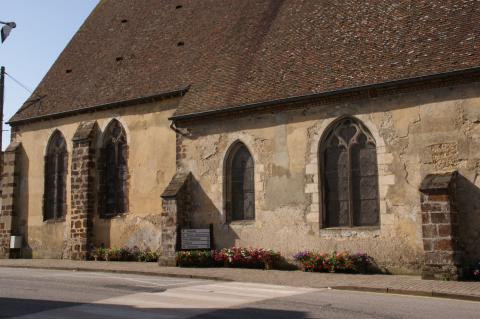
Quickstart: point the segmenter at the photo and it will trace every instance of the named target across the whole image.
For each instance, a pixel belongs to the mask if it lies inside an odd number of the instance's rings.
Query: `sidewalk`
[[[441,297],[468,300],[480,301],[480,282],[461,282],[433,281],[421,280],[420,277],[412,276],[386,275],[360,275],[317,273],[307,273],[299,271],[262,270],[227,268],[194,268],[160,267],[155,263],[121,262],[102,262],[44,259],[0,259],[0,267],[16,267],[87,271],[114,272],[144,275],[179,277],[261,283],[302,287],[339,289],[426,296]]]

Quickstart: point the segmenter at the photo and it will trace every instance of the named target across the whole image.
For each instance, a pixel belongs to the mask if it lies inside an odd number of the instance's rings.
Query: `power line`
[[[31,94],[33,94],[33,91],[27,87],[27,86],[23,84],[18,80],[16,79],[8,73],[6,71],[5,73],[6,75],[20,86]]]

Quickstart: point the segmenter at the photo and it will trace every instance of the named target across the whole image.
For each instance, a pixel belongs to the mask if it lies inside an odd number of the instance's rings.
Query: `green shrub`
[[[212,266],[213,264],[212,254],[210,250],[189,250],[187,251],[181,251],[177,252],[176,257],[177,265],[183,267],[205,267]]]
[[[97,261],[135,261],[150,262],[154,262],[158,261],[158,253],[148,250],[140,250],[136,246],[131,249],[127,247],[119,248],[109,248],[99,247],[92,250],[90,254],[91,258]]]
[[[106,257],[105,259],[108,261],[121,261],[121,255],[122,257],[121,250],[122,249],[116,248],[111,248],[107,250]]]
[[[94,260],[103,261],[105,260],[105,256],[107,255],[107,249],[103,247],[99,247],[94,249],[93,249],[91,253],[91,256]]]
[[[159,257],[158,254],[147,249],[146,251],[141,251],[137,256],[137,260],[143,262],[157,262]]]

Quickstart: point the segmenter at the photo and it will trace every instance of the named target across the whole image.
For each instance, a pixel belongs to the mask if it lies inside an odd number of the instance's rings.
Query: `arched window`
[[[127,188],[128,168],[127,164],[128,148],[125,130],[119,121],[113,119],[104,132],[103,145],[100,167],[102,179],[101,186],[102,201],[100,206],[100,215],[103,217],[110,217],[121,214],[126,213],[128,209],[127,200]]]
[[[255,205],[254,182],[254,164],[252,156],[244,144],[240,142],[236,142],[231,148],[226,159],[226,168],[225,172],[226,182],[226,205],[227,221],[246,220],[255,220]]]
[[[45,157],[44,196],[43,213],[44,221],[51,220],[61,220],[65,218],[66,212],[66,181],[68,156],[65,139],[60,131],[55,131],[51,137],[48,144]]]
[[[323,226],[330,227],[375,226],[379,224],[378,168],[375,140],[366,127],[356,119],[346,118],[334,123],[326,134],[320,150],[322,180],[323,208]]]

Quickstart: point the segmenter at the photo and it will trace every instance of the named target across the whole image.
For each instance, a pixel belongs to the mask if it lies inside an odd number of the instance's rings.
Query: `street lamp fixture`
[[[16,27],[16,23],[14,22],[6,22],[0,21],[0,25],[1,24],[5,25],[1,28],[0,32],[1,34],[1,42],[3,43],[6,39],[10,33],[12,29]]]

